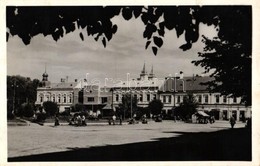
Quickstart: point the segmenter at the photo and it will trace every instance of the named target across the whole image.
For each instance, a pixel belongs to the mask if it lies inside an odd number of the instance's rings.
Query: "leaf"
[[[112,29],[112,33],[115,34],[116,33],[118,28],[116,24],[114,25],[113,25]]]
[[[154,36],[153,39],[154,43],[160,48],[163,44],[163,40],[159,37]]]
[[[150,39],[152,35],[157,29],[155,25],[151,24],[147,24],[144,32],[143,35],[144,38]]]
[[[151,42],[152,41],[147,41],[146,44],[145,49],[147,49]]]
[[[106,40],[104,36],[102,42],[104,46],[105,48],[106,46]]]
[[[124,9],[123,7],[122,14],[125,20],[130,20],[132,17],[132,10],[131,10],[127,7],[125,7]]]
[[[142,11],[142,7],[132,7],[134,16],[135,16],[135,18],[139,17]]]
[[[111,31],[107,31],[106,30],[105,35],[108,41],[110,41],[112,37],[112,32]]]
[[[79,35],[82,41],[84,41],[84,37],[81,31]]]
[[[158,48],[156,47],[152,47],[152,48],[154,55],[157,55]]]
[[[190,43],[185,43],[187,44],[180,45],[182,46],[178,47],[184,51],[189,50],[191,48],[192,44]]]

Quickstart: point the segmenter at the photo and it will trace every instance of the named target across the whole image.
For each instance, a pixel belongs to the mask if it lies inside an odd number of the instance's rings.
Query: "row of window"
[[[220,103],[220,95],[215,95],[215,103]],[[228,101],[227,96],[223,96],[222,101],[222,103],[227,103],[227,99]],[[202,103],[202,95],[197,95],[198,99],[198,102],[201,103]],[[204,99],[204,102],[207,103],[208,103],[208,95],[203,95]],[[233,99],[233,103],[237,103],[237,99],[235,96]]]
[[[54,94],[51,98],[50,100],[50,96],[46,96],[46,101],[51,101],[59,103],[63,102],[64,103],[68,103],[66,102],[71,103],[72,103],[72,95],[68,95],[70,96],[67,98],[67,96],[66,95],[60,96],[62,95],[58,95],[57,99],[55,95]],[[40,102],[44,102],[44,96],[42,95],[40,95]],[[68,99],[68,101],[66,100]]]
[[[101,101],[102,103],[106,103],[108,100],[108,98],[106,97],[101,97]],[[95,98],[93,97],[88,97],[87,100],[89,102],[94,102],[95,100]]]
[[[204,98],[204,103],[209,103],[209,96],[207,95],[197,95],[198,102],[201,103],[202,103],[202,98]],[[162,102],[165,103],[171,103],[172,101],[172,96],[170,95],[166,95],[162,96]],[[215,103],[220,103],[220,95],[215,95]],[[181,101],[181,97],[183,96],[178,95],[177,98],[177,103],[180,103]],[[223,101],[221,102],[226,103],[227,103],[227,97],[225,96],[222,97]],[[233,99],[233,103],[237,103],[237,99],[235,96]],[[185,97],[184,95],[183,97]],[[168,97],[168,101],[167,99]]]
[[[151,100],[152,98],[152,100],[156,99],[157,95],[155,94],[147,94],[146,97],[146,101],[150,102]],[[137,94],[134,94],[133,97],[138,99],[138,101],[143,102],[144,100],[143,95],[141,94],[137,96]],[[119,96],[117,93],[115,96],[115,101],[118,102],[119,102]],[[121,99],[122,101],[122,96]]]

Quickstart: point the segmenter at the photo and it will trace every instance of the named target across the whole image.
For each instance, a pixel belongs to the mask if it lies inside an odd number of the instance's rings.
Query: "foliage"
[[[80,103],[78,103],[76,104],[71,106],[71,112],[80,112],[84,111],[84,105]]]
[[[119,108],[118,115],[124,117],[131,117],[131,107],[132,109],[132,115],[137,111],[137,107],[138,101],[136,96],[133,96],[133,94],[125,94],[122,98],[122,102],[119,104]],[[132,95],[132,97],[130,96]]]
[[[54,116],[57,112],[58,114],[58,108],[57,103],[51,101],[47,101],[43,103],[43,107],[46,112],[47,115],[52,116]]]
[[[36,100],[37,88],[39,84],[39,80],[37,79],[32,80],[28,77],[24,77],[17,75],[19,76],[7,76],[7,112],[9,113],[13,111],[13,109],[17,110],[16,109],[16,108],[20,108],[22,103],[35,103]],[[13,103],[14,104],[14,108],[13,107]],[[14,96],[15,94],[15,98]]]
[[[30,103],[23,103],[18,109],[18,111],[16,113],[17,116],[26,117],[32,117],[34,114],[34,105]]]
[[[149,103],[148,107],[152,114],[155,115],[160,115],[162,113],[163,103],[160,101],[162,100],[156,99],[154,100],[153,100]]]
[[[180,116],[182,119],[187,120],[191,118],[192,114],[194,114],[197,110],[198,104],[196,98],[192,95],[194,94],[188,94],[188,95],[184,97],[183,101],[179,106],[175,108],[175,114],[176,116]]]
[[[214,70],[212,75],[216,80],[208,83],[209,87],[224,94],[230,94],[236,97],[241,97],[246,105],[251,105],[251,77],[252,29],[252,6],[242,6],[150,6],[146,7],[142,6],[119,6],[71,7],[7,7],[6,13],[7,17],[7,27],[9,30],[7,33],[7,41],[10,35],[17,35],[22,39],[25,44],[29,44],[32,37],[42,33],[44,36],[51,35],[56,42],[65,35],[78,29],[83,30],[79,33],[79,37],[84,41],[84,36],[82,32],[87,31],[88,36],[92,36],[97,41],[101,41],[104,46],[112,39],[113,35],[117,32],[118,26],[112,23],[111,19],[115,16],[121,16],[126,20],[140,17],[145,26],[143,36],[146,40],[145,48],[150,47],[156,56],[158,49],[162,47],[165,34],[165,30],[175,30],[178,37],[184,35],[186,42],[179,48],[185,51],[191,48],[193,43],[197,42],[199,35],[199,24],[214,25],[218,32],[218,37],[212,40],[204,37],[205,48],[203,52],[198,54],[203,60],[194,61],[194,65],[199,65],[205,68],[206,73]]]
[[[192,62],[197,66],[199,65],[205,68],[206,72],[212,71],[214,72],[210,75],[216,79],[207,83],[206,84],[215,92],[220,92],[224,95],[229,95],[232,97],[242,97],[242,101],[247,105],[251,105],[251,98],[252,62],[252,17],[252,13],[251,8],[247,7],[239,8],[232,7],[234,8],[222,8],[222,14],[215,10],[211,11],[212,15],[218,16],[219,24],[218,22],[219,29],[218,38],[210,39],[204,37],[203,41],[205,44],[204,51],[197,54],[203,59]],[[205,9],[205,15],[210,12]]]

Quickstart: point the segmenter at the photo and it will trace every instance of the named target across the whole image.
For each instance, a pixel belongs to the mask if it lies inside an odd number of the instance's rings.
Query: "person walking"
[[[56,126],[61,125],[59,123],[59,119],[57,115],[55,117],[55,122],[54,126]]]
[[[233,115],[232,117],[231,115],[230,120],[231,128],[233,129],[236,123],[236,121]]]
[[[114,114],[112,118],[113,120],[113,125],[115,125],[116,117]]]

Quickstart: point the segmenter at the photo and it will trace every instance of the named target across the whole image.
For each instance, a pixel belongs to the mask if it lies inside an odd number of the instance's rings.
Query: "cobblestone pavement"
[[[27,155],[40,154],[54,152],[68,151],[72,149],[79,148],[98,147],[108,145],[118,145],[130,143],[145,142],[154,141],[159,138],[177,137],[179,134],[173,132],[212,132],[222,130],[230,129],[230,125],[228,121],[217,121],[213,124],[195,124],[179,122],[167,121],[166,120],[160,123],[151,121],[147,124],[123,125],[93,125],[81,127],[69,126],[66,124],[62,124],[61,126],[55,127],[51,124],[46,124],[43,126],[32,124],[28,126],[8,126],[8,157],[27,156]],[[240,128],[246,125],[238,122],[234,128]]]

